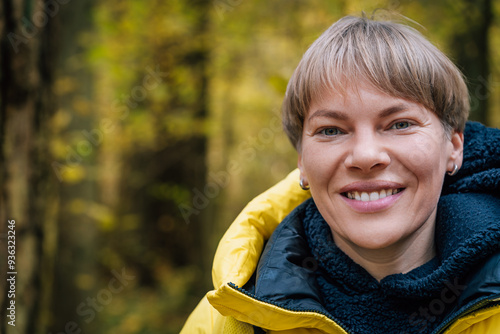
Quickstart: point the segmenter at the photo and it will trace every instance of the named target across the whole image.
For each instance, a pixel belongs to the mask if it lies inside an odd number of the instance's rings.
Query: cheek
[[[418,177],[419,181],[432,180],[441,183],[444,178],[444,176],[446,165],[446,144],[442,139],[431,136],[420,136],[422,137],[408,139],[406,142],[402,143],[400,151],[405,167]]]
[[[338,152],[334,152],[324,147],[319,148],[316,146],[311,145],[310,147],[304,147],[302,155],[302,163],[304,170],[309,182],[313,182],[316,180],[324,182],[324,180],[329,179],[333,173],[337,170],[340,162],[340,158]]]

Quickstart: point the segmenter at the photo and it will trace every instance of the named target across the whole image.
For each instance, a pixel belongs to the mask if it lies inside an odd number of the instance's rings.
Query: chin
[[[403,234],[397,232],[394,227],[389,226],[385,228],[376,227],[374,232],[369,229],[358,229],[349,235],[348,235],[346,239],[349,243],[357,248],[360,248],[370,250],[380,250],[389,248],[398,244],[405,239]],[[360,231],[365,231],[362,233],[358,232]]]
[[[394,245],[398,243],[399,239],[390,239],[386,237],[380,238],[368,238],[360,240],[356,240],[353,242],[357,247],[369,250],[380,250],[389,248]]]

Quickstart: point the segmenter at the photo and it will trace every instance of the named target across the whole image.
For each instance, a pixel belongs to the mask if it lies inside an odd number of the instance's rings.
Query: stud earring
[[[451,172],[447,172],[447,173],[449,176],[453,176],[457,173],[459,169],[457,165],[458,164],[454,164],[454,167],[452,171]]]
[[[304,185],[304,180],[302,179],[301,178],[299,184],[302,189],[305,190],[309,190],[310,188],[310,186],[308,185]]]

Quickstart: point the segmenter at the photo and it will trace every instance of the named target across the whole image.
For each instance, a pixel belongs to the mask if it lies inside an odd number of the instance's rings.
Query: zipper
[[[288,311],[295,312],[306,312],[319,314],[324,316],[336,323],[344,332],[349,334],[344,325],[339,321],[326,312],[318,311],[320,310],[306,309],[289,307],[278,304],[280,303],[275,302],[262,298],[258,297],[254,294],[244,289],[239,287],[233,283],[229,281],[228,285],[233,289],[260,302],[261,302],[281,308]]]
[[[485,297],[477,301],[473,301],[468,304],[461,309],[455,312],[451,315],[446,318],[444,322],[439,325],[433,332],[433,334],[439,334],[444,332],[449,326],[453,322],[458,319],[474,312],[480,309],[485,309],[494,307],[500,305],[499,295],[495,295],[492,299],[492,297],[489,298]]]

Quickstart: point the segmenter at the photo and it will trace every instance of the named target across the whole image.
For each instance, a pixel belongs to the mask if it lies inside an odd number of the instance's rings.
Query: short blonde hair
[[[300,150],[304,118],[309,110],[311,103],[328,89],[340,94],[345,93],[345,87],[355,87],[358,82],[366,81],[388,95],[418,103],[437,114],[448,134],[453,130],[463,132],[470,108],[468,91],[462,74],[452,61],[415,29],[406,25],[389,21],[376,21],[363,17],[347,16],[334,23],[309,47],[289,81],[282,109],[283,126],[295,149]]]

